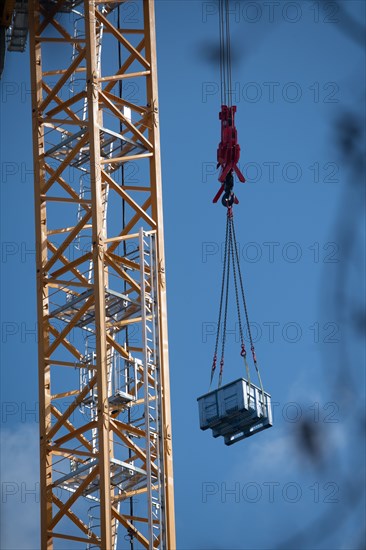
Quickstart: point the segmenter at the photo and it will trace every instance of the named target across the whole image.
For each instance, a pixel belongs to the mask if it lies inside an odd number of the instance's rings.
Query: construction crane
[[[109,550],[120,548],[175,549],[175,531],[164,248],[154,1],[150,0],[133,1],[134,18],[121,18],[124,0],[14,0],[3,3],[1,58],[5,51],[5,28],[8,49],[24,52],[28,31],[32,96],[34,178],[39,360],[41,546],[43,550],[55,548],[100,548]],[[142,176],[142,185],[129,185],[125,178],[125,164],[133,161]],[[124,82],[138,82],[140,101],[124,97]]]
[[[6,39],[9,50],[24,52],[29,30],[33,128],[34,184],[37,256],[41,486],[41,549],[84,547],[114,550],[121,547],[175,550],[175,532],[166,301],[154,0],[133,1],[134,17],[122,22],[121,8],[129,3],[119,0],[6,0],[1,15],[1,59],[3,63]],[[220,330],[222,334],[218,388],[199,397],[200,425],[230,445],[272,426],[271,396],[263,389],[251,332],[241,272],[232,210],[239,202],[234,192],[234,175],[246,182],[238,166],[240,150],[235,122],[236,107],[231,100],[231,56],[228,0],[219,0],[220,15],[221,139],[217,152],[220,188],[212,202],[220,200],[227,211],[225,246],[218,325],[210,382],[210,388],[216,371]],[[247,376],[222,386],[229,294],[230,271],[233,275],[241,344],[240,350]],[[251,381],[241,317],[243,306],[251,351],[260,386]],[[133,160],[144,179],[140,186],[126,182],[125,165]],[[139,81],[140,102],[124,96],[124,82]]]

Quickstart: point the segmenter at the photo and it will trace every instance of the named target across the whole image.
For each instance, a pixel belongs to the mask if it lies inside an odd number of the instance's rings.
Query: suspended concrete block
[[[272,426],[271,396],[253,384],[249,384],[246,379],[242,378],[237,380],[201,396],[197,399],[199,407],[200,427],[202,430],[211,429],[214,437],[223,436],[225,444],[230,445],[234,443],[257,433]]]

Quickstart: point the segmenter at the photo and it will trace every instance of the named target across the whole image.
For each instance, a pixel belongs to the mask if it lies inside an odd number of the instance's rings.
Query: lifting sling
[[[221,110],[219,117],[221,124],[221,139],[217,152],[217,166],[220,170],[218,179],[220,183],[220,187],[213,200],[214,204],[221,198],[221,203],[226,209],[226,228],[223,266],[216,338],[210,377],[209,392],[198,398],[201,430],[211,429],[214,437],[222,436],[227,446],[272,426],[271,396],[264,391],[260,374],[249,320],[234,222],[233,207],[239,202],[234,192],[234,173],[241,182],[246,181],[238,166],[240,155],[240,149],[235,121],[236,106],[232,104],[231,55],[228,0],[219,0],[220,43]],[[240,339],[240,354],[243,360],[247,378],[241,378],[222,386],[225,354],[230,286],[233,280]],[[242,320],[244,317],[252,358],[259,383],[256,387],[251,380]],[[211,390],[212,383],[219,360],[218,390]]]

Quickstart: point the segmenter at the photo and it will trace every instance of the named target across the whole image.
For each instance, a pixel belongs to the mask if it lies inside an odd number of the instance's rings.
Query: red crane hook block
[[[221,183],[225,182],[226,177],[230,171],[234,171],[241,182],[245,182],[245,178],[237,166],[240,156],[240,145],[238,144],[237,131],[235,124],[235,118],[236,106],[229,107],[223,104],[218,118],[221,120],[221,140],[218,147],[217,154],[217,166],[222,168],[219,178],[218,178]]]
[[[221,167],[221,171],[218,179],[222,185],[215,196],[212,202],[216,203],[224,192],[227,197],[231,197],[231,203],[238,204],[238,200],[232,191],[233,185],[233,171],[241,182],[245,182],[245,178],[237,165],[240,157],[240,146],[237,137],[237,130],[235,126],[235,118],[236,106],[230,106],[223,105],[219,114],[219,118],[221,121],[221,140],[218,147],[217,154],[217,168]]]

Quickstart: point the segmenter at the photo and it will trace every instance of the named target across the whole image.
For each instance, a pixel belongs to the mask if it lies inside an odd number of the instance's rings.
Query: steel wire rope
[[[232,103],[232,73],[231,50],[230,27],[229,0],[219,0],[219,22],[220,66],[220,78],[221,100],[221,104],[231,107]]]
[[[227,96],[228,106],[231,107],[232,103],[232,98],[231,100],[232,93],[231,82],[232,84],[231,63],[231,53],[230,30],[230,23],[229,4],[229,0],[225,0],[225,17],[226,19],[225,24],[226,30],[226,55],[227,77]]]
[[[219,0],[219,44],[220,66],[220,79],[221,101],[221,105],[225,104],[226,100],[225,91],[226,93],[226,84],[225,79],[226,77],[224,69],[225,69],[224,50],[224,28],[223,23],[224,19],[223,12],[223,1]]]

